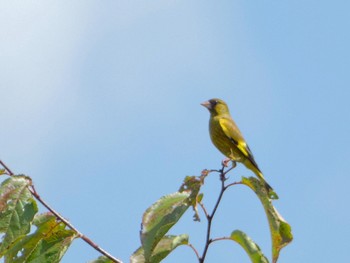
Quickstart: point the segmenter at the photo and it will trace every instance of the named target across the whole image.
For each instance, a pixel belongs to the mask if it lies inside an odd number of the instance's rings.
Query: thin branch
[[[222,178],[221,181],[222,182],[221,189],[218,199],[215,205],[212,213],[210,217],[213,218],[216,212],[220,202],[222,198],[223,194],[226,189],[225,188],[224,182],[224,178]]]
[[[210,236],[211,232],[211,227],[213,218],[216,212],[223,195],[224,191],[226,190],[225,185],[225,180],[226,180],[225,176],[227,172],[224,172],[225,164],[224,166],[223,164],[222,169],[218,170],[220,174],[221,186],[221,188],[219,196],[216,202],[212,212],[210,215],[207,215],[208,225],[207,223],[207,228],[206,241],[203,253],[201,257],[199,258],[199,262],[202,263],[204,262],[209,246],[212,242],[212,240]],[[232,170],[233,169],[232,167],[228,170]]]
[[[229,237],[222,237],[218,238],[212,239],[212,243],[222,240],[233,240]]]
[[[221,188],[218,198],[214,206],[212,213],[209,215],[206,210],[203,204],[199,203],[203,210],[207,218],[208,223],[207,226],[206,242],[202,256],[199,259],[199,263],[204,263],[205,258],[209,247],[211,243],[222,239],[226,239],[225,237],[223,238],[219,238],[211,239],[211,229],[212,221],[220,203],[224,193],[228,188],[234,185],[239,184],[242,182],[237,182],[231,183],[225,186],[225,182],[228,178],[226,176],[227,172],[228,173],[236,167],[236,162],[229,159],[226,159],[222,161],[222,168],[219,170],[209,170],[209,172],[217,172],[220,174]],[[232,162],[232,164],[230,168],[228,168],[225,172],[225,168],[229,166],[228,165],[229,162]]]
[[[117,263],[122,263],[122,261],[114,257],[100,247],[89,238],[83,234],[76,228],[67,220],[45,202],[36,191],[34,185],[32,184],[28,189],[35,198],[45,207],[53,214],[55,215],[57,219],[61,221],[65,224],[67,225],[67,227],[76,232],[78,236],[91,246],[96,250],[111,260]],[[14,174],[0,159],[0,163],[9,174],[11,176],[15,175]]]
[[[200,205],[207,219],[209,218],[209,215],[203,203],[201,202],[197,203]]]
[[[222,169],[219,170],[215,169],[210,169],[212,170],[208,170],[208,173],[214,172],[221,173],[222,171]]]
[[[231,167],[224,172],[224,166],[221,170],[221,172],[225,174],[223,175],[225,175],[235,168],[237,165],[238,164],[234,161],[231,161],[232,163]]]
[[[193,250],[196,255],[196,256],[198,259],[199,261],[200,259],[200,257],[198,252],[194,246],[190,243],[186,244]]]
[[[225,186],[225,190],[230,187],[235,185],[242,184],[242,182],[235,182],[231,183]]]
[[[0,163],[8,173],[10,176],[13,176],[14,174],[2,161],[1,159],[0,162]]]

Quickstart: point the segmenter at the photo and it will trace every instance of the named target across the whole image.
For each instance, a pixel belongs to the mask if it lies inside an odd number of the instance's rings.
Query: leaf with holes
[[[35,263],[46,262],[53,262],[51,263],[59,262],[72,242],[77,236],[77,235],[74,231],[67,229],[65,224],[57,221],[55,216],[49,212],[45,214],[37,215],[33,222],[37,228],[34,233],[26,236],[10,247],[5,256],[5,261],[14,263],[27,262]]]
[[[37,205],[30,192],[28,189],[31,183],[30,178],[23,176],[13,176],[2,182],[0,188],[0,233],[4,233],[0,247],[0,257],[4,254],[9,246],[18,239],[29,233],[31,224],[34,217],[38,210]]]
[[[144,251],[144,255],[146,262],[148,262],[155,248],[159,242],[168,231],[181,217],[191,204],[188,200],[190,193],[186,192],[177,192],[165,196],[160,199],[145,211],[142,221],[141,240],[142,247]]]
[[[256,193],[260,200],[263,206],[268,219],[272,240],[272,255],[273,263],[277,262],[279,255],[280,251],[283,247],[287,245],[293,240],[293,236],[291,231],[291,227],[283,218],[272,204],[270,199],[266,192],[265,187],[259,180],[253,177],[246,178],[244,176],[242,179],[242,183],[246,185],[252,189]]]

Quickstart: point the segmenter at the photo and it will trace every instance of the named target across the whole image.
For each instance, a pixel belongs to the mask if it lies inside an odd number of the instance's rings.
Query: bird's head
[[[207,108],[211,114],[212,115],[217,116],[215,115],[220,115],[229,113],[229,110],[227,105],[223,100],[215,98],[211,99],[200,104],[203,106]]]

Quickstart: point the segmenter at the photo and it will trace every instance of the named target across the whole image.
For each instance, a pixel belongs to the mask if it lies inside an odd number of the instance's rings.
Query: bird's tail
[[[268,194],[271,199],[279,199],[278,195],[276,193],[272,187],[263,179],[263,184],[264,182],[265,187],[267,190]]]
[[[272,199],[279,199],[278,195],[276,193],[272,187],[267,183],[262,173],[258,167],[253,167],[256,169],[253,169],[254,172],[260,180],[264,185],[271,200]]]
[[[279,199],[278,195],[276,193],[273,189],[266,181],[261,171],[256,163],[253,158],[248,158],[244,163],[244,165],[255,173],[256,175],[264,185],[270,199]]]

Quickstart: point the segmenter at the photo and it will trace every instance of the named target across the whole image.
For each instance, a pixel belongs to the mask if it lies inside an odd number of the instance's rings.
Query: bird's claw
[[[232,168],[235,168],[237,166],[237,162],[232,160]]]

